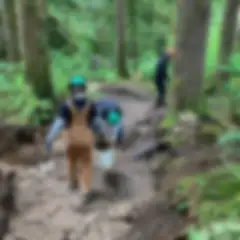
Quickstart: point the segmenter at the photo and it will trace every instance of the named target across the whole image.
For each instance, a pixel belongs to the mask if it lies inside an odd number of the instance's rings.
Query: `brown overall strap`
[[[72,125],[73,123],[76,124],[87,124],[87,119],[90,108],[90,104],[86,104],[86,106],[82,109],[80,110],[75,107],[73,102],[72,100],[68,100],[67,103],[72,116]]]

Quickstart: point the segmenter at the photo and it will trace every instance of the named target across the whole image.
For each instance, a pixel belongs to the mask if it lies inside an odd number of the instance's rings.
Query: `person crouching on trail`
[[[123,114],[122,110],[118,102],[113,99],[108,98],[104,98],[98,100],[94,102],[97,112],[97,116],[93,122],[92,128],[95,135],[95,145],[97,149],[105,149],[113,147],[116,147],[122,143],[124,135]]]
[[[66,153],[68,166],[69,184],[70,191],[71,190],[78,193],[78,184],[80,184],[80,196],[77,194],[80,198],[79,201],[86,199],[87,193],[90,191],[92,176],[93,148],[94,144],[93,134],[91,128],[92,122],[96,115],[96,111],[93,103],[90,102],[86,97],[86,82],[82,77],[74,76],[69,85],[69,89],[72,95],[70,99],[63,103],[55,120],[52,125],[46,138],[46,148],[49,154],[52,149],[52,142],[61,130],[66,129],[66,139],[67,137]]]
[[[92,127],[95,137],[95,147],[98,152],[97,161],[97,165],[104,170],[103,175],[103,180],[107,191],[110,195],[115,196],[121,195],[122,188],[126,188],[123,182],[124,176],[113,168],[115,161],[115,149],[122,144],[124,135],[123,112],[118,102],[113,99],[108,98],[105,98],[95,101],[95,105],[97,110],[97,116],[94,121]]]
[[[116,147],[120,146],[123,141],[124,133],[123,117],[123,113],[121,108],[118,103],[118,102],[113,99],[107,98],[103,98],[94,102],[97,110],[97,116],[94,121],[92,127],[95,137],[95,147],[98,153],[97,158],[97,165],[104,170],[104,180],[107,184],[106,176],[113,170],[112,168],[115,162],[115,151]]]

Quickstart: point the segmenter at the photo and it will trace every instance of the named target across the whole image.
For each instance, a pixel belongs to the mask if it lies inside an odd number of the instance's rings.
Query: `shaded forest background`
[[[161,0],[157,1],[121,1],[111,2],[103,0],[97,2],[91,1],[86,2],[70,0],[66,1],[42,0],[17,2],[13,0],[8,1],[2,0],[1,23],[2,34],[0,50],[1,64],[1,88],[2,94],[7,93],[10,102],[15,101],[22,107],[21,98],[24,103],[25,96],[29,96],[25,109],[20,114],[15,103],[11,104],[15,109],[3,111],[3,116],[9,116],[13,119],[24,121],[31,115],[40,99],[43,105],[49,105],[53,100],[66,94],[68,79],[75,74],[82,74],[90,80],[101,82],[118,82],[122,79],[148,82],[152,81],[156,62],[159,55],[168,45],[174,45],[176,38],[181,50],[177,52],[187,59],[186,67],[180,65],[182,61],[176,60],[177,64],[174,79],[179,78],[184,71],[188,71],[189,78],[194,79],[191,83],[195,82],[196,87],[192,88],[191,102],[198,101],[200,95],[192,89],[203,89],[200,85],[204,84],[204,88],[211,88],[216,78],[216,74],[219,69],[234,72],[238,71],[238,64],[240,57],[238,50],[239,29],[237,17],[238,12],[237,1],[226,5],[224,0],[216,0],[209,4],[205,1],[199,6],[184,6],[184,2],[177,7],[174,1]],[[227,20],[223,13],[227,7],[232,14],[225,13],[232,18]],[[195,11],[197,18],[186,14]],[[193,22],[184,22],[185,17],[179,15],[184,15]],[[187,100],[189,94],[183,91],[183,94]],[[224,18],[227,22],[224,28]],[[187,27],[193,30],[183,29]],[[204,69],[200,66],[204,63]],[[193,49],[188,48],[191,44]],[[189,72],[193,68],[193,73]],[[193,96],[197,96],[194,101]],[[22,116],[12,116],[17,114]],[[236,90],[235,86],[231,87]],[[189,82],[188,78],[185,82]],[[180,85],[184,88],[184,84]]]

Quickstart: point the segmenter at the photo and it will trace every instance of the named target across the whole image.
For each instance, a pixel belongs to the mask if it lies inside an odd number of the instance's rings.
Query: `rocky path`
[[[103,197],[90,204],[90,207],[83,211],[79,212],[72,209],[69,199],[69,193],[67,189],[66,175],[64,165],[64,156],[58,157],[54,157],[49,161],[56,163],[56,167],[45,174],[40,173],[39,168],[18,168],[19,197],[18,195],[19,212],[11,223],[11,230],[6,239],[39,240],[83,239],[94,240],[102,239],[107,240],[116,239],[128,230],[129,226],[126,222],[117,220],[113,221],[116,218],[120,218],[121,214],[136,201],[141,202],[145,199],[150,198],[153,193],[151,178],[147,164],[143,162],[139,163],[133,161],[131,151],[122,152],[120,150],[117,154],[117,162],[115,168],[121,173],[125,174],[127,178],[126,186],[130,189],[130,194],[127,199],[108,199]],[[141,101],[128,98],[118,97],[125,113],[125,118],[126,124],[130,124],[138,119],[143,117],[150,105],[149,101]],[[102,171],[95,167],[94,172],[94,189],[100,189],[104,186],[101,182]],[[69,238],[67,238],[68,232],[70,232]],[[63,238],[64,234],[66,238]]]

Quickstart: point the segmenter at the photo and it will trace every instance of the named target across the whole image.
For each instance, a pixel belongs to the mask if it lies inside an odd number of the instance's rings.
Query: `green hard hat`
[[[78,75],[72,77],[70,82],[69,85],[71,87],[81,87],[86,85],[86,79],[85,81],[84,77],[80,76],[76,76]]]
[[[118,112],[114,111],[113,111],[109,113],[106,120],[107,120],[107,121],[110,125],[114,125],[118,124],[121,118],[120,114]]]

